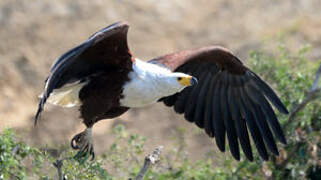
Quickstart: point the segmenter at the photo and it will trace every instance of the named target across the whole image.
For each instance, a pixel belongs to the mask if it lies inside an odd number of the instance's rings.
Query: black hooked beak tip
[[[195,77],[192,77],[191,82],[191,86],[196,85],[197,85],[198,81]]]

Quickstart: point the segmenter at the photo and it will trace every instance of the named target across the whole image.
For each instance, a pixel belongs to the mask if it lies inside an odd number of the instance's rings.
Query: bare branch
[[[57,158],[56,162],[53,163],[53,165],[57,168],[58,178],[60,180],[65,180],[65,177],[64,179],[62,170],[63,162],[63,161],[67,159],[68,158],[66,158],[59,160]]]
[[[305,144],[301,141],[300,141],[298,142],[297,142],[287,156],[287,158],[283,160],[280,164],[276,164],[275,162],[277,168],[282,169],[287,165],[291,158],[293,158],[295,153],[297,153],[297,152],[300,148],[300,147],[304,145]]]
[[[290,114],[287,122],[285,123],[284,128],[284,129],[288,128],[286,127],[293,122],[295,118],[298,113],[299,112],[303,109],[304,109],[307,104],[312,101],[316,99],[317,99],[321,92],[321,88],[316,88],[318,89],[311,90],[311,91],[307,93],[307,95],[303,101],[299,105],[294,108],[294,109]]]
[[[14,147],[12,151],[11,151],[13,156],[16,155],[20,148],[20,145],[18,145]]]
[[[159,156],[163,147],[164,146],[158,146],[153,152],[153,153],[145,157],[145,159],[144,164],[139,173],[136,177],[136,180],[142,180],[145,174],[150,167],[152,165],[156,164],[159,160]]]
[[[320,65],[317,72],[316,73],[315,79],[313,84],[311,90],[312,91],[316,89],[317,89],[318,82],[321,74],[321,63]]]
[[[321,63],[320,66],[317,71],[316,74],[314,82],[310,90],[307,94],[305,98],[302,103],[301,103],[296,107],[294,109],[290,114],[288,120],[284,126],[284,129],[290,124],[292,123],[296,116],[298,112],[299,112],[310,102],[318,98],[318,97],[321,93],[321,88],[318,88],[318,83],[321,73]]]
[[[283,128],[285,129],[292,123],[299,112],[304,109],[307,104],[312,101],[318,98],[321,94],[321,88],[318,88],[318,81],[320,77],[321,73],[321,63],[320,66],[317,71],[316,74],[314,82],[310,90],[307,94],[304,100],[297,106],[293,109],[289,116],[288,121],[284,124]],[[289,161],[302,145],[304,145],[303,141],[301,140],[295,144],[291,152],[289,153],[287,158],[283,160],[280,164],[276,164],[276,162],[273,162],[275,163],[277,168],[284,168],[287,164]]]

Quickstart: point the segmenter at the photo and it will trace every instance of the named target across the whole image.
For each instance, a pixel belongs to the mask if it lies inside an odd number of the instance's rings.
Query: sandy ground
[[[222,45],[232,50],[246,62],[249,50],[260,49],[266,40],[281,34],[286,34],[285,41],[290,48],[296,49],[303,44],[311,44],[314,48],[309,54],[310,59],[321,60],[321,0],[288,0],[278,1],[264,0],[260,1],[250,0],[241,1],[235,0],[228,1],[224,0],[206,1],[165,0],[161,1],[151,0],[132,1],[128,0],[86,0],[78,1],[68,0],[64,1],[36,0],[31,1],[23,0],[0,0],[0,131],[6,128],[11,127],[17,130],[22,138],[31,144],[39,146],[53,146],[68,143],[71,137],[83,128],[76,109],[64,109],[48,105],[38,126],[33,128],[33,119],[38,103],[37,95],[41,93],[44,81],[48,73],[51,63],[64,52],[83,41],[96,31],[116,21],[124,20],[130,23],[129,36],[129,45],[134,55],[139,58],[145,60],[167,53],[179,50],[210,45]],[[119,123],[124,124],[130,131],[148,137],[146,151],[160,144],[164,145],[165,149],[176,143],[176,137],[180,136],[181,128],[186,129],[187,150],[191,159],[198,159],[211,150],[217,150],[212,141],[192,124],[186,122],[183,118],[161,104],[157,104],[143,109],[134,109],[117,119],[101,121],[95,126],[94,134],[96,150],[99,154],[105,150],[112,141],[110,128]]]

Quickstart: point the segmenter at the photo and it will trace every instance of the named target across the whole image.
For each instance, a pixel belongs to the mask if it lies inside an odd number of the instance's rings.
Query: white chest
[[[120,105],[128,107],[141,107],[149,105],[157,102],[157,100],[163,97],[176,93],[178,91],[172,89],[171,85],[164,81],[159,77],[165,76],[171,72],[165,68],[158,66],[154,64],[147,63],[136,59],[136,63],[132,66],[134,71],[129,74],[130,81],[127,82],[123,87],[123,97],[120,101]]]
[[[131,72],[131,77],[135,77],[136,75],[136,78],[134,78],[124,86],[123,93],[124,98],[120,100],[120,102],[122,106],[131,107],[140,107],[144,106],[149,105],[156,102],[160,98],[158,97],[162,97],[162,94],[157,91],[156,87],[152,85],[148,82],[146,80],[148,79],[143,79],[139,77],[134,73],[136,72]]]

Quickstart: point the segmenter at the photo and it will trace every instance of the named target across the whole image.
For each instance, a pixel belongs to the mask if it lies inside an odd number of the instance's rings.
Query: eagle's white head
[[[154,75],[156,76],[155,81],[157,84],[158,85],[154,85],[159,87],[159,91],[163,91],[164,93],[164,95],[171,95],[175,93],[179,92],[185,88],[189,86],[193,86],[193,85],[197,84],[197,79],[194,77],[190,75],[178,72],[166,72],[166,73]]]
[[[160,98],[172,95],[183,90],[185,88],[197,84],[197,79],[190,75],[178,72],[172,72],[168,69],[155,64],[147,63],[138,59],[136,59],[133,65],[133,72],[130,72],[129,76],[130,80],[124,85],[123,90],[123,97],[120,101],[122,106],[131,107],[140,107],[148,105],[157,102]]]

